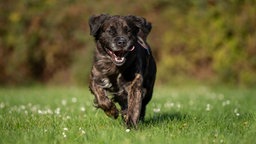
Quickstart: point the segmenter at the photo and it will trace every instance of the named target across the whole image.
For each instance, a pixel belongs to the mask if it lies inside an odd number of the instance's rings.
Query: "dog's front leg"
[[[136,74],[135,78],[128,87],[127,89],[128,95],[128,109],[127,114],[125,118],[126,125],[129,127],[133,126],[137,127],[141,110],[142,101],[143,97],[143,91],[142,87],[143,79],[141,74]]]
[[[94,81],[92,80],[89,87],[92,93],[94,94],[95,98],[95,103],[96,107],[103,109],[106,114],[107,115],[116,119],[118,117],[119,113],[115,105],[107,96],[107,94],[105,90],[99,85]]]

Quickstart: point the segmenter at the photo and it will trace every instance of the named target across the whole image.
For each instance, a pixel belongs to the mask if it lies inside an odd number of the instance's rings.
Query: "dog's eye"
[[[106,32],[112,35],[116,34],[114,33],[116,32],[112,29],[107,29]]]
[[[124,28],[124,31],[128,33],[129,32],[132,30],[126,26]]]

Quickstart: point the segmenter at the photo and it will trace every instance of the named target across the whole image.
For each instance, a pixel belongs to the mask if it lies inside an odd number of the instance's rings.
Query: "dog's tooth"
[[[133,51],[135,48],[135,46],[133,46],[132,49],[128,50],[130,51]]]
[[[122,62],[124,59],[124,57],[117,57],[114,59],[118,62]]]

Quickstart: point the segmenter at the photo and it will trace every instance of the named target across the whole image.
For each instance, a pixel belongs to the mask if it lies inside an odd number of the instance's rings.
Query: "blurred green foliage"
[[[171,82],[179,78],[190,79],[194,79],[230,83],[248,86],[256,85],[256,4],[255,0],[186,0],[182,1],[170,0],[149,0],[146,2],[143,0],[122,0],[124,1],[112,0],[106,1],[100,0],[96,1],[88,0],[65,0],[61,1],[53,0],[22,0],[18,1],[12,0],[0,1],[0,85],[17,84],[29,84],[34,82],[60,84],[86,84],[91,66],[92,56],[92,52],[95,47],[93,39],[89,34],[88,23],[88,19],[91,15],[103,13],[127,15],[128,14],[140,15],[152,22],[153,28],[148,40],[156,57],[158,66],[158,74],[157,79],[158,83],[164,83]]]

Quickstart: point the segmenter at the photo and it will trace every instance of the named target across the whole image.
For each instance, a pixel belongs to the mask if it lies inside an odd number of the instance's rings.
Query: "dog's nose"
[[[123,37],[117,37],[116,42],[117,46],[121,47],[125,47],[127,43],[127,40]]]

